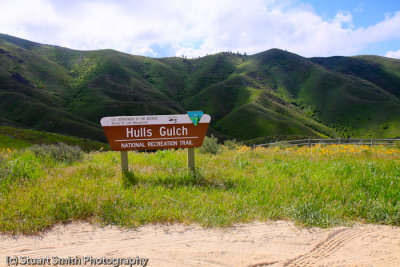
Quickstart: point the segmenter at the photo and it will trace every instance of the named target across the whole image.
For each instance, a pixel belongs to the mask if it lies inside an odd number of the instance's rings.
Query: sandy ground
[[[81,266],[91,266],[90,261],[84,264],[83,260],[92,256],[92,263],[105,263],[100,265],[93,264],[93,266],[113,266],[106,264],[117,258],[121,258],[122,267],[129,257],[134,266],[142,265],[153,266],[400,266],[400,227],[369,225],[356,225],[352,227],[342,227],[327,229],[312,228],[308,229],[295,227],[293,223],[284,221],[244,224],[225,229],[204,229],[198,226],[172,225],[153,225],[141,227],[135,230],[128,230],[115,227],[101,227],[79,222],[63,225],[58,225],[48,231],[37,236],[14,236],[0,235],[0,266],[6,266],[7,256],[17,256],[20,264],[24,261],[24,257],[30,257],[39,261],[47,256],[60,258],[77,257],[69,263],[78,263],[76,259],[81,259]],[[56,266],[57,259],[53,258],[47,266]],[[46,263],[43,259],[41,266]]]

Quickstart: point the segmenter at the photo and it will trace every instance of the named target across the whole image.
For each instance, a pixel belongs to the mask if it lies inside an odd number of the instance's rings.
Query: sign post
[[[187,151],[187,160],[188,170],[192,172],[196,171],[195,170],[195,153],[194,148],[188,148]]]
[[[148,150],[169,149],[188,148],[188,170],[194,171],[195,167],[194,158],[194,148],[202,145],[205,136],[211,119],[210,115],[199,112],[187,112],[190,114],[165,115],[129,116],[107,117],[102,118],[100,122],[102,126],[112,150],[117,151],[121,151],[121,168],[123,172],[128,171],[128,160],[127,151],[132,150]]]
[[[123,173],[129,171],[128,160],[128,155],[127,151],[120,151],[121,155],[121,169]]]

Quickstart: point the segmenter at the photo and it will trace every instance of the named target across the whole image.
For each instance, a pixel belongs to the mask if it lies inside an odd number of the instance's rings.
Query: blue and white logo
[[[203,115],[204,114],[203,111],[188,111],[187,113],[190,118],[195,126],[197,126],[199,123],[201,119],[201,118]]]

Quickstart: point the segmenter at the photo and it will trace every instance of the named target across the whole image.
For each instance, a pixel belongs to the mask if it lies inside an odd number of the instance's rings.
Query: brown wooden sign
[[[174,148],[186,148],[201,147],[208,128],[211,119],[209,115],[203,114],[199,122],[196,127],[187,114],[180,114],[178,115],[130,116],[104,117],[100,121],[112,150],[117,151],[140,150],[150,150]]]

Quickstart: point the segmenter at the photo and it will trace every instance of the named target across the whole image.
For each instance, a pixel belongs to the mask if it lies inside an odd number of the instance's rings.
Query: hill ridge
[[[184,113],[188,110],[200,109],[212,116],[211,132],[222,138],[253,139],[269,136],[286,136],[337,137],[400,137],[400,60],[374,56],[307,58],[275,48],[252,55],[224,52],[199,58],[191,59],[174,57],[152,58],[127,54],[110,49],[84,51],[37,43],[0,33],[0,101],[1,123],[13,124],[25,127],[106,141],[98,120],[104,116]]]

